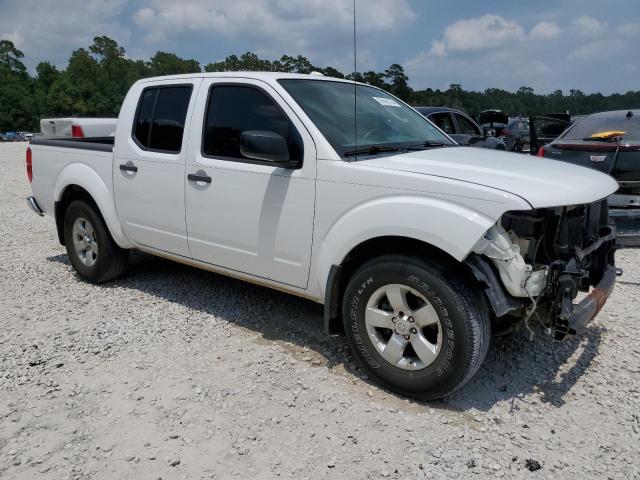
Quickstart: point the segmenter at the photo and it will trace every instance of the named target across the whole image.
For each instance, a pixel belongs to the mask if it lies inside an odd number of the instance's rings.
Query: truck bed
[[[45,213],[54,213],[54,203],[62,192],[58,191],[59,184],[64,184],[67,180],[72,179],[71,183],[75,183],[77,179],[93,179],[100,192],[113,203],[111,199],[114,137],[95,137],[77,138],[66,137],[62,138],[40,138],[31,140],[29,147],[32,153],[32,167],[33,171],[32,190],[39,205]]]

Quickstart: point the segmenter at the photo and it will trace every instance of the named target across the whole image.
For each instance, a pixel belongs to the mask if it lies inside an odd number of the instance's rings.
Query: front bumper
[[[556,331],[556,338],[560,340],[569,335],[581,334],[585,331],[588,324],[599,312],[603,307],[614,289],[616,278],[621,271],[612,265],[606,269],[602,278],[599,282],[582,301],[573,305],[573,311],[566,319],[568,329],[567,333]]]
[[[41,209],[36,200],[35,197],[31,196],[26,199],[28,205],[32,211],[33,211],[40,216],[44,216],[44,211]]]
[[[554,332],[556,340],[563,340],[568,336],[584,332],[588,324],[598,313],[603,307],[614,288],[616,276],[621,275],[621,270],[615,267],[614,255],[616,248],[616,230],[614,226],[610,225],[600,229],[601,236],[589,246],[583,249],[575,248],[573,252],[574,258],[565,263],[555,261],[553,267],[560,267],[557,275],[552,275],[553,281],[549,285],[553,290],[555,300],[551,307],[552,316],[555,317]],[[578,290],[588,292],[587,296],[576,304],[572,303]],[[587,287],[593,285],[591,289]]]

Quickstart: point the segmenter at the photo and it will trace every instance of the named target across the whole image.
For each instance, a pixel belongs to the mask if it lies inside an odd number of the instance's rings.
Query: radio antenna
[[[357,150],[357,141],[358,137],[357,126],[357,59],[356,26],[356,0],[353,0],[353,60],[354,70],[353,74],[354,90],[354,150]],[[357,154],[355,158],[357,159]]]

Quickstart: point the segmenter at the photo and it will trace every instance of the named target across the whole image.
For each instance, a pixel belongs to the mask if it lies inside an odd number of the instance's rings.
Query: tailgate
[[[640,142],[636,142],[636,144],[622,145],[620,148],[616,162],[611,173],[618,182],[640,182]]]
[[[57,137],[72,136],[72,132],[71,128],[73,122],[71,118],[63,118],[59,119],[42,119],[40,123],[41,131],[42,135],[46,137]]]
[[[559,160],[598,170],[604,173],[610,174],[613,168],[617,145],[613,144],[603,144],[600,142],[560,141],[547,145],[547,157],[553,159]]]

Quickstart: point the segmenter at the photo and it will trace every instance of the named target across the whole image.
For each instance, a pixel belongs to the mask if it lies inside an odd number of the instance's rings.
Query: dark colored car
[[[602,171],[613,176],[620,186],[619,190],[608,198],[610,216],[616,225],[618,242],[623,246],[640,247],[640,109],[603,112],[579,118],[556,139],[538,149],[538,155],[573,163]]]
[[[583,118],[575,123],[551,143],[540,147],[537,155],[572,163],[598,170],[611,175],[618,181],[620,188],[609,200],[610,205],[616,207],[640,207],[640,110],[621,110],[597,113]]]
[[[455,109],[444,107],[414,107],[417,111],[431,121],[456,141],[460,145],[502,150],[506,150],[506,146],[504,142],[488,134],[488,131],[482,129],[473,119],[463,112]]]
[[[485,110],[480,113],[477,119],[478,123],[485,129],[491,129],[495,131],[496,137],[501,137],[502,131],[506,127],[509,122],[509,116],[500,110],[492,109],[490,110]]]
[[[0,134],[0,142],[7,142],[11,141],[7,136],[1,133]]]
[[[529,152],[530,144],[530,135],[529,124],[528,120],[518,119],[509,122],[506,127],[502,129],[500,136],[504,138],[508,151],[521,152]]]

